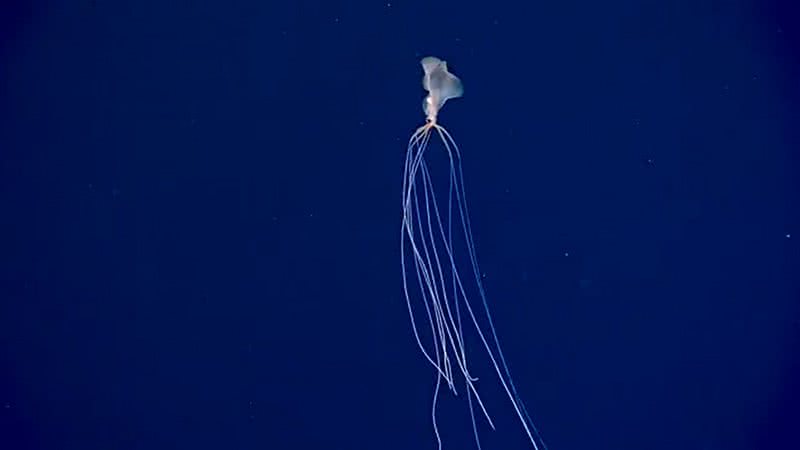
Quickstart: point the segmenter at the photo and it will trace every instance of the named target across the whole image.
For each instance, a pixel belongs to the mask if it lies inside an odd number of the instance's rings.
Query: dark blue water
[[[518,386],[550,449],[800,449],[800,283],[798,153],[800,142],[800,21],[789,2],[724,1],[494,2],[138,1],[81,0],[17,2],[0,8],[0,449],[436,449],[429,414],[435,376],[413,341],[401,286],[399,252],[401,179],[407,138],[423,121],[420,57],[431,55],[446,59],[465,84],[465,98],[448,102],[439,119],[460,143],[477,249],[495,321]],[[474,448],[464,399],[445,396],[439,421],[446,449]],[[488,397],[499,422],[497,433],[480,424],[486,449],[529,448],[502,397]]]

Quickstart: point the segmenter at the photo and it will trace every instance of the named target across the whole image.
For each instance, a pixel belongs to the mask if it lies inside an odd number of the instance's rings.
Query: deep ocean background
[[[436,449],[429,414],[434,375],[413,341],[401,288],[399,258],[400,187],[406,139],[423,120],[420,58],[431,54],[445,59],[465,83],[465,98],[449,102],[439,118],[461,145],[475,237],[495,320],[520,391],[551,450],[594,449],[800,449],[800,182],[800,22],[791,1],[522,1],[131,1],[7,1],[0,9],[0,449]],[[473,449],[465,404],[450,399],[439,419],[446,448]],[[485,449],[528,448],[500,397],[497,433],[486,431]]]

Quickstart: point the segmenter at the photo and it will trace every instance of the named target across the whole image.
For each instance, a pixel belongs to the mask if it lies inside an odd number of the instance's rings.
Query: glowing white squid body
[[[434,431],[440,450],[442,445],[436,419],[436,407],[442,381],[455,393],[457,383],[465,385],[476,446],[481,448],[474,408],[478,407],[493,430],[494,424],[477,388],[477,378],[471,375],[468,358],[476,355],[465,347],[465,333],[475,332],[483,348],[477,355],[485,354],[535,450],[546,449],[515,388],[497,337],[482,284],[474,246],[464,189],[460,150],[450,133],[437,122],[438,113],[447,100],[463,96],[461,80],[448,71],[446,62],[434,57],[427,57],[420,60],[424,71],[423,86],[428,93],[423,104],[427,122],[415,131],[408,142],[403,183],[403,215],[401,233],[401,256],[404,292],[415,338],[424,356],[436,371],[436,383],[431,414]],[[449,159],[448,193],[446,204],[437,201],[434,185],[435,177],[429,172],[425,154],[432,137],[440,141]],[[424,344],[419,328],[426,321],[433,341]],[[470,261],[465,265],[467,274],[462,272],[457,261]],[[469,297],[468,292],[474,292],[479,299]]]

